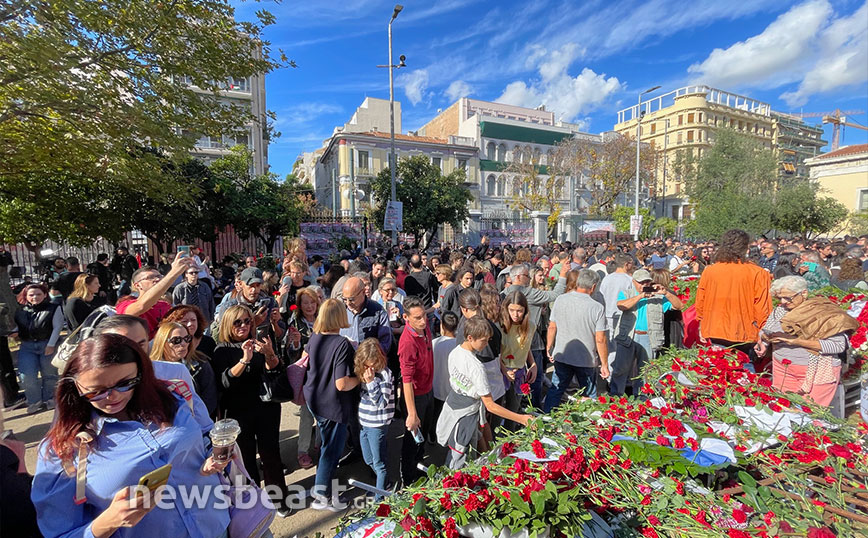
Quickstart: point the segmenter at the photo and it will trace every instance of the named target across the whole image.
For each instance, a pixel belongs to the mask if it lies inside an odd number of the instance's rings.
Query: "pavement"
[[[341,513],[314,510],[309,508],[296,510],[287,518],[276,518],[270,529],[276,538],[314,538],[318,536],[332,538],[336,534],[335,529],[342,517],[355,511],[354,507],[371,501],[360,488],[351,488],[344,494],[344,500],[350,501],[348,509]],[[282,411],[280,438],[280,451],[286,470],[286,481],[289,486],[301,486],[308,490],[313,486],[316,467],[306,470],[300,468],[297,463],[298,417],[296,413],[298,406],[291,403],[284,403]],[[12,430],[16,438],[26,443],[26,464],[28,472],[33,474],[35,470],[38,445],[48,431],[54,412],[45,411],[28,415],[25,408],[2,413],[6,423],[1,428]],[[404,428],[402,419],[395,419],[390,428],[387,464],[390,482],[399,481],[400,447]],[[350,478],[373,485],[375,481],[374,474],[361,459],[353,463],[338,468],[336,477],[344,487]],[[436,445],[426,444],[426,463],[443,464],[446,450]],[[311,499],[307,498],[305,506],[309,505]]]

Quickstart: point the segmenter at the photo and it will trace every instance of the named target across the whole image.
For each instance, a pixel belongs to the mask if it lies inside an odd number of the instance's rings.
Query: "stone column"
[[[534,243],[538,245],[544,244],[547,242],[548,222],[549,213],[542,211],[533,211],[531,215],[534,227]]]
[[[467,231],[465,235],[465,240],[467,244],[474,245],[478,244],[481,239],[481,233],[482,225],[481,221],[483,213],[481,209],[469,209],[469,219],[467,225]]]

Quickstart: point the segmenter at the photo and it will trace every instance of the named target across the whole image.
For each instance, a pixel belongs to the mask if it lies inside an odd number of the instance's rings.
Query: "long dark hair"
[[[45,438],[50,450],[64,462],[72,462],[76,435],[85,430],[90,423],[94,407],[80,395],[74,379],[78,374],[94,369],[117,365],[133,363],[137,365],[141,381],[135,388],[126,410],[131,418],[144,424],[150,423],[163,425],[173,422],[177,408],[176,399],[165,385],[156,379],[151,362],[136,343],[126,337],[115,334],[102,334],[84,340],[71,356],[64,374],[58,382],[55,395],[57,410],[56,418]]]
[[[504,332],[508,334],[512,327],[516,325],[519,336],[522,341],[527,337],[529,326],[529,306],[525,295],[520,290],[514,290],[505,297],[501,304],[501,322]],[[508,307],[514,303],[522,307],[524,311],[521,322],[517,324],[513,323],[509,312]]]
[[[498,322],[500,317],[500,297],[495,286],[491,284],[485,283],[479,291],[481,300],[481,311],[485,318],[494,323]]]

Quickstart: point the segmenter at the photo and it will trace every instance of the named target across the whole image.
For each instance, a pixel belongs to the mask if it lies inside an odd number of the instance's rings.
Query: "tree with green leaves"
[[[250,123],[267,121],[221,95],[228,79],[261,76],[282,64],[284,58],[275,58],[269,43],[262,38],[263,28],[275,21],[270,12],[259,10],[256,22],[237,22],[229,0],[119,0],[108,2],[69,0],[40,1],[0,0],[0,208],[0,240],[7,242],[55,240],[84,245],[99,236],[110,237],[119,232],[117,217],[125,206],[115,204],[114,193],[136,191],[156,201],[169,202],[168,194],[184,196],[183,184],[163,184],[162,162],[156,153],[142,154],[136,150],[143,142],[170,157],[183,162],[198,133],[214,135],[246,132]]]
[[[211,172],[222,189],[226,190],[229,201],[228,220],[242,237],[254,236],[263,241],[270,251],[279,236],[298,232],[301,219],[305,211],[303,198],[306,194],[294,176],[288,176],[285,181],[279,181],[274,174],[268,173],[256,176],[249,173],[252,167],[252,155],[246,147],[236,146],[230,154],[215,161],[211,167]]]
[[[764,147],[753,138],[728,128],[716,129],[714,143],[699,160],[692,161],[688,158],[683,159],[685,165],[676,172],[684,179],[687,192],[696,209],[696,218],[686,225],[688,235],[698,237],[719,237],[728,229],[739,228],[754,234],[765,233],[773,227],[774,199],[777,177],[777,159],[772,151]],[[675,166],[679,168],[677,158]]]
[[[429,243],[435,237],[439,225],[447,223],[457,228],[469,218],[468,204],[473,200],[472,195],[465,185],[466,177],[464,170],[458,169],[447,175],[442,174],[439,167],[433,165],[428,157],[421,155],[403,159],[398,162],[396,173],[398,180],[396,187],[397,200],[403,202],[403,227],[405,232],[416,234],[415,246],[419,245],[423,237],[427,237]],[[378,228],[383,230],[386,205],[390,199],[390,168],[385,168],[371,181],[372,197],[375,203],[370,210],[370,217]]]
[[[844,222],[848,216],[848,210],[844,205],[832,198],[818,196],[817,188],[813,184],[806,182],[800,182],[795,184],[782,187],[776,194],[774,212],[774,225],[778,229],[806,237],[828,233]]]
[[[852,212],[849,216],[848,222],[850,229],[850,233],[858,236],[868,234],[868,210],[863,210],[861,211]]]
[[[612,212],[611,216],[614,222],[617,233],[630,233],[630,220],[635,214],[635,208],[627,206],[616,206]],[[639,209],[639,213],[642,218],[642,225],[639,236],[643,239],[653,236],[655,222],[651,215],[650,209],[643,207]]]

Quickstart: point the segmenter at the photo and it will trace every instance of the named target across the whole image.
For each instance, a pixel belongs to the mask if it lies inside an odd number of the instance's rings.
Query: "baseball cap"
[[[644,269],[639,269],[634,272],[632,276],[633,280],[638,282],[651,281],[652,279],[650,272]]]
[[[263,283],[262,272],[259,268],[253,267],[248,267],[243,270],[241,274],[241,280],[243,284],[249,285],[259,283],[259,284]]]

